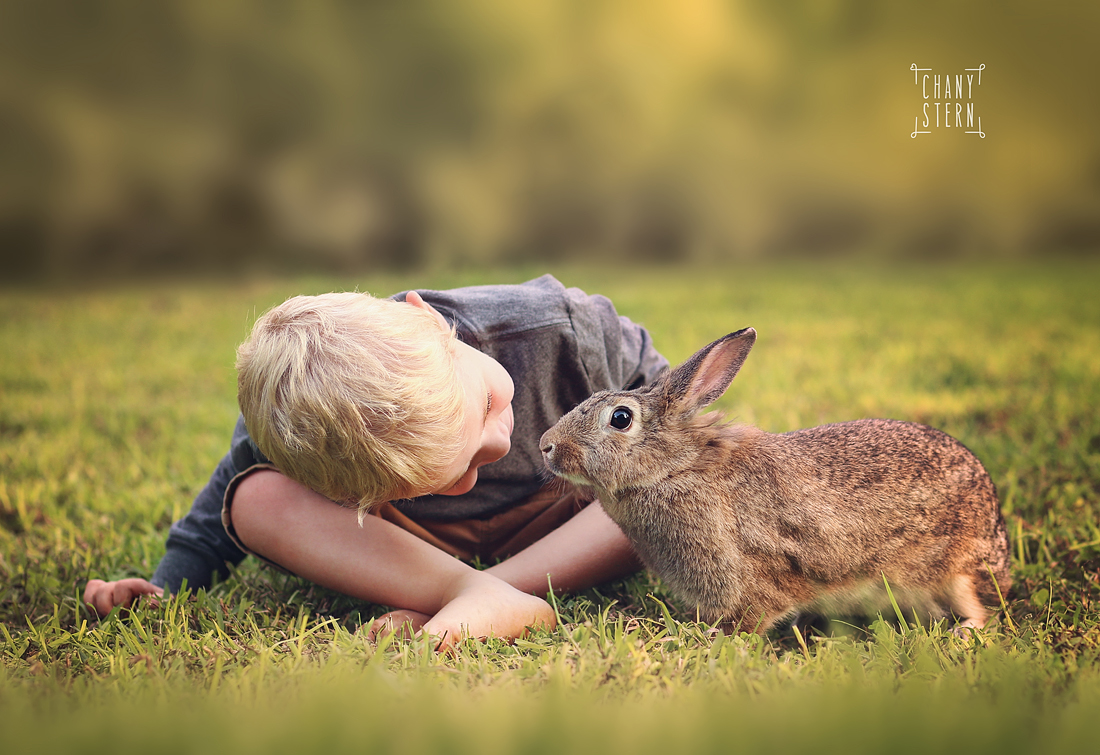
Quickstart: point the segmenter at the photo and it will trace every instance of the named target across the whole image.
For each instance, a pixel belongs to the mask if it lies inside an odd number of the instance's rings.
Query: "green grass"
[[[149,576],[160,557],[168,524],[184,512],[224,451],[235,416],[233,353],[255,314],[290,294],[357,287],[383,295],[404,288],[521,280],[543,270],[330,280],[261,281],[244,285],[181,283],[92,291],[0,292],[0,750],[233,751],[523,752],[592,750],[785,752],[824,748],[848,751],[1059,751],[1096,742],[1094,719],[1100,693],[1100,264],[868,267],[807,263],[710,270],[551,269],[564,283],[611,296],[623,313],[647,325],[660,349],[675,363],[718,335],[752,324],[761,336],[744,369],[720,404],[731,416],[776,431],[856,417],[885,416],[931,423],[962,439],[985,463],[999,488],[1012,540],[1014,587],[1005,617],[975,637],[957,638],[945,629],[880,621],[835,625],[826,635],[721,636],[698,624],[646,575],[558,601],[564,625],[513,645],[464,643],[453,656],[436,655],[421,641],[372,645],[360,630],[380,610],[247,562],[231,579],[207,592],[95,621],[78,602],[88,577]]]

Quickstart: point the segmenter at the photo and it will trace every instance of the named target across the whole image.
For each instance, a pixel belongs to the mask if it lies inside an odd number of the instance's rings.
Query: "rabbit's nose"
[[[551,454],[554,449],[554,429],[553,427],[543,433],[539,440],[539,447],[542,453],[545,455]]]

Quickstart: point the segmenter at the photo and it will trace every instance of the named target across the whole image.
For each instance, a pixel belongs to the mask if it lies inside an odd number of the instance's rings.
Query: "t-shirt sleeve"
[[[652,382],[670,364],[655,348],[648,332],[644,327],[617,313],[611,301],[604,296],[586,294],[578,288],[567,289],[570,313],[581,357],[592,383],[593,390],[633,389]]]
[[[647,330],[624,316],[618,316],[622,341],[622,360],[623,388],[631,390],[653,382],[669,365],[668,360],[657,351]]]
[[[249,438],[242,419],[238,419],[229,453],[219,462],[207,484],[195,499],[188,514],[172,525],[166,544],[166,552],[150,581],[159,587],[168,587],[171,592],[177,593],[185,579],[189,589],[209,588],[215,575],[225,576],[228,572],[227,563],[237,565],[246,555],[231,541],[222,524],[221,513],[225,491],[232,478],[248,467],[265,460]]]

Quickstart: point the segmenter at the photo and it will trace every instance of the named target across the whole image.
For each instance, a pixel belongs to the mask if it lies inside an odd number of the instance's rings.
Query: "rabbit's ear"
[[[712,403],[724,393],[744,362],[756,339],[756,331],[752,328],[745,328],[722,338],[701,349],[688,360],[673,370],[666,385],[667,398],[682,411],[692,413]]]

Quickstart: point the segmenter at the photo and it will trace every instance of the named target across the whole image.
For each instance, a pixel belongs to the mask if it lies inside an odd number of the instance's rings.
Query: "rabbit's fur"
[[[632,391],[604,391],[581,403],[544,434],[540,443],[548,469],[562,478],[594,490],[608,515],[621,527],[646,565],[666,582],[675,596],[707,622],[723,622],[725,628],[764,632],[795,611],[853,613],[887,607],[884,576],[898,601],[936,616],[954,615],[963,627],[982,627],[1010,584],[1007,535],[994,487],[982,464],[962,444],[942,432],[923,425],[882,419],[851,421],[774,435],[749,426],[720,424],[717,413],[695,414],[724,393],[755,342],[756,332],[749,327],[714,342],[651,385]]]

